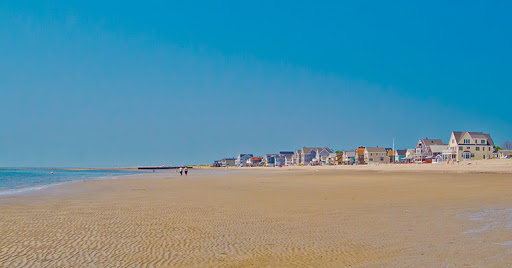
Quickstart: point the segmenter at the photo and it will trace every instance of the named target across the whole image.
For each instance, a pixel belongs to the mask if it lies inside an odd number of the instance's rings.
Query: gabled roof
[[[329,153],[334,153],[334,150],[333,150],[327,146],[326,146],[322,149],[325,150]]]
[[[304,154],[310,154],[312,150],[313,151],[317,151],[319,152],[323,150],[323,148],[315,147],[303,147],[302,151],[304,151]]]
[[[368,152],[375,153],[387,153],[386,148],[382,147],[367,147],[365,148]]]
[[[319,154],[323,156],[330,155],[328,154],[334,153],[334,151],[328,147],[326,145],[326,148],[325,146]]]
[[[490,138],[490,134],[486,134],[481,132],[459,132],[453,131],[453,134],[457,143],[457,144],[461,144],[463,136],[467,133],[471,138],[472,139],[487,139],[488,145],[493,146],[494,146],[494,143],[491,137]]]
[[[443,143],[441,139],[420,139],[419,143],[418,141],[418,146],[421,143],[426,146],[437,145],[445,145],[444,142]]]

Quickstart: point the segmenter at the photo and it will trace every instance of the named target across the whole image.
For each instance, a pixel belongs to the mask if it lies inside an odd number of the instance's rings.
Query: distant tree
[[[500,146],[495,146],[495,150],[498,151],[503,150]]]
[[[502,144],[502,148],[506,150],[512,150],[512,143],[510,141],[506,141]]]
[[[335,153],[340,154],[344,152],[341,151],[335,151]]]

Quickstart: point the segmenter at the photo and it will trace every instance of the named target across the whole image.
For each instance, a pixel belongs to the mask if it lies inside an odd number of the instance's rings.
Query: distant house
[[[314,160],[324,148],[314,147],[303,147],[302,150],[298,151],[297,157],[298,159],[298,164],[301,165],[308,165],[313,164]]]
[[[441,139],[430,139],[426,138],[424,139],[420,139],[416,147],[415,157],[415,161],[418,162],[430,162],[436,157],[432,155],[431,146],[440,145],[446,146],[447,145],[443,143]]]
[[[497,157],[501,159],[506,159],[512,157],[512,150],[501,150],[499,151],[498,151],[497,155],[498,155]]]
[[[356,151],[344,151],[343,153],[342,160],[342,164],[345,165],[351,165],[355,163],[356,161]],[[363,151],[363,159],[364,157],[364,149]]]
[[[293,158],[295,153],[292,151],[280,151],[279,153],[279,157],[283,159],[282,164],[279,166],[288,166],[293,164]]]
[[[279,154],[266,154],[264,158],[264,165],[268,167],[274,167],[275,165],[275,160],[278,155]]]
[[[249,158],[247,161],[248,166],[258,166],[262,165],[263,157],[251,157],[253,158]]]
[[[285,157],[280,156],[282,155],[277,155],[275,158],[275,166],[278,167],[284,166],[286,161]]]
[[[240,167],[245,166],[247,165],[247,161],[255,155],[251,154],[239,154],[236,160],[235,161],[235,166]]]
[[[432,160],[433,163],[437,163],[446,161],[449,159],[445,159],[445,155],[444,153],[449,147],[449,145],[431,145],[428,152],[429,156]]]
[[[479,160],[486,159],[490,159],[494,157],[495,146],[490,134],[485,134],[481,132],[457,132],[453,131],[451,136],[449,146],[451,153],[450,158],[459,161]]]
[[[361,146],[355,150],[355,164],[366,164],[365,159],[365,147]]]
[[[343,160],[344,154],[346,152],[340,152],[342,153],[337,153],[335,165],[341,165],[343,164]]]
[[[333,152],[328,155],[323,162],[324,165],[337,165],[337,160],[339,155],[343,155],[341,153],[337,153]]]
[[[234,158],[225,158],[221,160],[221,166],[224,167],[235,166],[236,159]]]
[[[331,149],[327,146],[326,146],[318,153],[317,158],[317,162],[320,162],[326,164],[327,160],[328,159],[330,155],[335,153],[334,150]],[[334,156],[335,158],[335,155]],[[334,163],[334,160],[333,161]]]
[[[212,167],[221,167],[222,165],[222,161],[221,160],[217,160],[213,162]]]
[[[391,163],[399,163],[403,162],[406,157],[406,151],[405,149],[403,150],[391,150],[387,151],[388,155],[389,158]]]
[[[294,155],[285,155],[285,165],[288,166],[294,165]]]
[[[405,162],[409,162],[407,163],[414,162],[416,153],[416,149],[407,149],[406,152],[405,159],[402,160]]]
[[[380,147],[366,147],[364,153],[364,159],[365,163],[369,164],[378,163],[389,163],[389,158],[387,154],[386,148]]]

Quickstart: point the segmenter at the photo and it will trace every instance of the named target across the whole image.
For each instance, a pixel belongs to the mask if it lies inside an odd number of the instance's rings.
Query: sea
[[[0,168],[0,196],[26,193],[43,189],[53,186],[79,181],[103,179],[113,179],[121,176],[141,174],[148,172],[149,171],[131,170],[85,170],[63,169],[28,169],[6,168]]]

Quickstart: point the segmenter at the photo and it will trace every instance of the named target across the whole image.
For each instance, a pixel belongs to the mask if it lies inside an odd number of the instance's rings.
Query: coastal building
[[[355,150],[355,164],[366,164],[365,159],[365,147],[361,146]]]
[[[407,149],[406,152],[405,159],[403,159],[403,161],[409,163],[414,162],[416,151],[416,149]]]
[[[327,164],[328,159],[331,155],[335,153],[334,150],[333,150],[327,146],[325,146],[318,154],[316,158],[318,158],[315,160],[319,163]],[[332,162],[334,163],[334,159]],[[334,156],[335,158],[335,155]]]
[[[222,165],[222,161],[221,160],[217,160],[213,162],[212,167],[221,167]]]
[[[255,155],[252,154],[239,154],[235,161],[235,166],[240,167],[246,166],[247,165],[247,161]]]
[[[314,160],[324,148],[316,147],[303,147],[299,153],[298,155],[299,161],[299,165],[307,165],[314,164]]]
[[[481,160],[486,159],[490,159],[495,156],[494,152],[495,148],[494,143],[490,135],[480,132],[458,132],[454,131],[451,135],[449,145],[449,149],[451,150],[451,154],[448,157],[457,161]]]
[[[285,155],[285,165],[288,166],[294,165],[294,154],[290,155]]]
[[[288,166],[293,164],[293,158],[295,153],[292,151],[280,151],[278,156],[283,159],[282,166]]]
[[[356,161],[356,151],[344,151],[342,155],[342,164],[345,165],[351,165],[355,163]],[[363,157],[364,155],[364,150],[363,152]]]
[[[387,154],[386,148],[380,147],[366,147],[364,153],[364,161],[366,164],[383,163],[389,163],[389,158]]]
[[[443,162],[448,160],[446,157],[445,153],[446,151],[449,147],[449,145],[431,145],[428,152],[428,156],[431,160],[434,163],[438,163]]]
[[[274,167],[275,165],[275,158],[279,155],[277,154],[266,154],[264,158],[264,165],[268,167]]]
[[[343,160],[344,152],[337,152],[336,155],[337,153],[335,165],[341,165],[343,164]]]
[[[503,159],[507,159],[512,157],[512,150],[501,150],[497,152],[498,158]]]
[[[263,159],[263,157],[252,157],[247,160],[247,165],[250,166],[258,166],[262,165]]]
[[[277,167],[281,167],[285,165],[285,157],[281,157],[281,155],[277,155],[275,158],[275,166]]]
[[[420,139],[416,147],[415,157],[415,161],[418,162],[432,162],[432,161],[435,157],[432,152],[431,147],[432,146],[441,145],[446,146],[442,140],[440,139],[430,139],[426,138],[424,139]]]
[[[235,163],[236,159],[234,158],[223,158],[221,161],[221,165],[222,167],[226,167],[235,166]]]
[[[325,165],[337,165],[337,160],[339,155],[343,155],[341,153],[337,153],[333,152],[334,153],[329,153],[329,155],[324,158],[326,159],[321,162]]]
[[[387,156],[389,157],[389,161],[392,163],[401,163],[406,157],[406,151],[405,149],[403,150],[390,150],[386,152],[388,153]]]

